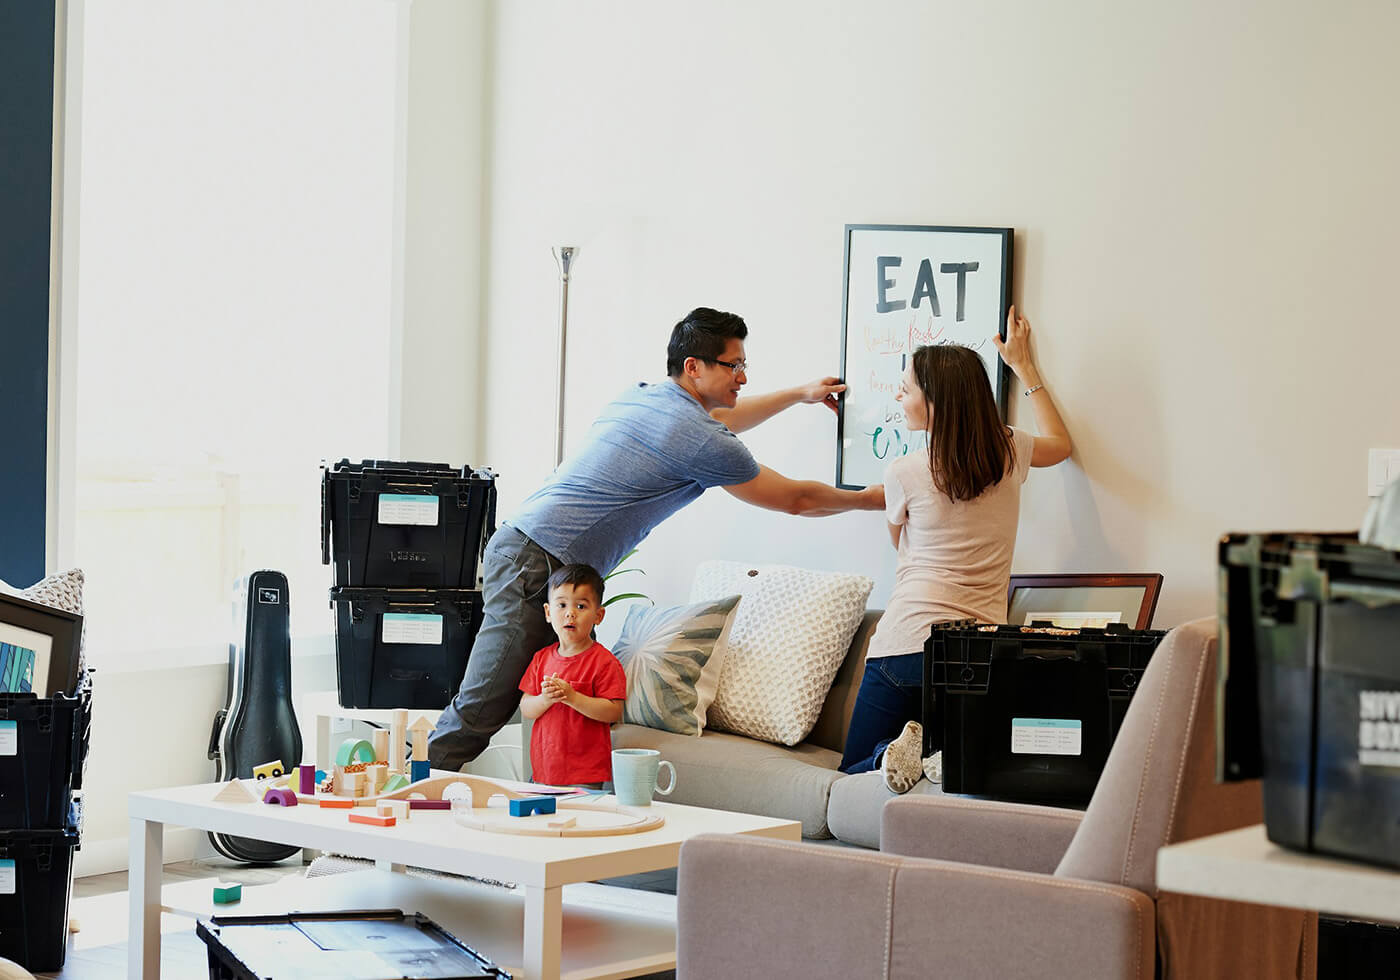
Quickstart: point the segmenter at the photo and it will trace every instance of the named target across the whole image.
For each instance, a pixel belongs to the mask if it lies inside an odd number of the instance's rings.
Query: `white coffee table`
[[[388,829],[349,823],[346,810],[303,805],[287,808],[259,803],[225,804],[213,802],[219,783],[130,793],[130,978],[159,978],[159,934],[163,827],[170,824],[374,859],[383,867],[415,866],[517,883],[515,892],[501,892],[499,901],[509,904],[512,893],[524,895],[518,947],[527,980],[547,980],[634,976],[675,966],[674,922],[670,922],[669,954],[640,956],[627,946],[627,929],[617,929],[617,946],[601,956],[597,947],[589,949],[584,962],[573,963],[563,944],[566,915],[563,886],[676,867],[681,843],[701,833],[740,833],[794,841],[800,839],[799,822],[661,803],[652,808],[667,819],[662,827],[642,833],[600,837],[548,838],[491,833],[459,827],[447,811],[415,810],[410,821]],[[504,948],[499,938],[465,935],[460,938],[483,951]],[[492,901],[493,891],[474,897],[476,901]]]

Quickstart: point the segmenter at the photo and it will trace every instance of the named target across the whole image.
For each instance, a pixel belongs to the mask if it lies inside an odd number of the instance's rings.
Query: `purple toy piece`
[[[294,806],[298,805],[297,797],[295,792],[289,789],[269,789],[264,797],[264,803],[271,805],[280,805],[286,807]]]
[[[451,800],[408,800],[409,808],[413,809],[436,810],[450,810],[451,806]]]
[[[316,768],[314,764],[303,764],[299,766],[299,784],[300,792],[304,795],[311,795],[315,793],[316,783]]]

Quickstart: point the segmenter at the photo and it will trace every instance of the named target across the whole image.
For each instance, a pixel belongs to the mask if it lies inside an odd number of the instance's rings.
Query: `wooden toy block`
[[[298,767],[299,783],[299,792],[303,794],[314,794],[317,782],[317,771],[314,765],[308,764],[303,764]]]
[[[257,797],[242,780],[234,779],[225,784],[214,797],[214,802],[237,804],[257,802]]]
[[[389,776],[388,768],[386,764],[375,764],[368,769],[367,772],[372,793],[376,794],[380,792],[387,781]]]
[[[219,883],[213,889],[213,903],[218,904],[231,904],[241,901],[241,883]]]
[[[401,821],[407,821],[410,817],[411,810],[407,801],[391,800],[382,800],[377,803],[376,812],[382,816],[392,816]]]
[[[535,813],[544,814],[552,814],[556,812],[556,801],[554,797],[546,796],[539,796],[508,800],[509,812],[511,816],[527,816]]]
[[[416,761],[427,761],[428,757],[427,753],[428,739],[432,732],[434,727],[431,721],[425,716],[420,716],[410,728],[412,740],[412,753],[411,760]]]
[[[451,800],[438,800],[413,799],[405,801],[410,809],[437,810],[450,810],[451,806]]]
[[[410,778],[412,782],[418,782],[429,778],[431,774],[429,762],[425,759],[415,759],[410,762],[411,767]]]
[[[577,817],[569,817],[548,821],[547,826],[552,829],[567,829],[575,826],[577,821]]]
[[[404,788],[410,785],[409,780],[401,773],[392,773],[381,788],[381,792],[393,792]]]
[[[254,767],[253,772],[253,777],[258,780],[277,777],[284,775],[285,770],[280,760],[274,760]]]
[[[362,813],[352,811],[348,818],[350,822],[383,827],[389,827],[394,826],[396,822],[396,818],[392,816],[381,816],[376,814]]]
[[[355,806],[355,801],[351,799],[335,798],[323,798],[318,801],[320,807],[324,808],[345,809],[353,809]]]
[[[337,751],[335,762],[337,766],[347,766],[353,763],[359,762],[372,763],[375,758],[373,746],[370,742],[362,739],[348,738],[343,741]]]
[[[293,790],[285,788],[268,789],[262,801],[267,804],[288,807],[298,805],[297,795]]]
[[[405,759],[405,749],[407,726],[407,710],[400,709],[394,711],[393,718],[390,728],[390,767],[395,772],[402,772],[406,770]]]
[[[390,732],[386,729],[377,729],[372,733],[371,740],[376,761],[389,763],[389,742]]]

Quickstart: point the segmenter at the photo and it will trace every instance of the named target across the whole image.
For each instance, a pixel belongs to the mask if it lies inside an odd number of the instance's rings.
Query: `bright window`
[[[218,649],[229,641],[233,583],[259,567],[289,575],[294,635],[330,632],[326,594],[331,574],[320,562],[319,459],[390,457],[395,288],[399,7],[389,0],[85,0],[83,28],[78,265],[74,555],[87,574],[89,641],[96,665],[118,666],[134,651]]]

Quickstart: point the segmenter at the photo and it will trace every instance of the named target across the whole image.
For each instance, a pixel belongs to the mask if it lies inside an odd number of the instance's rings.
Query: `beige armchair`
[[[1151,979],[1158,964],[1165,978],[1314,978],[1316,917],[1311,913],[1160,893],[1154,881],[1158,847],[1261,821],[1259,783],[1214,783],[1215,623],[1207,619],[1178,627],[1165,637],[1142,680],[1086,812],[936,796],[891,799],[882,812],[881,852],[717,836],[699,837],[683,845],[679,870],[678,976],[683,980],[738,977],[982,978],[1047,977]]]

